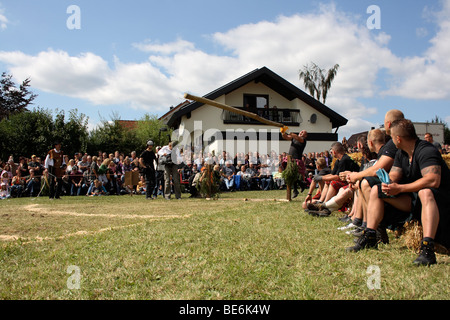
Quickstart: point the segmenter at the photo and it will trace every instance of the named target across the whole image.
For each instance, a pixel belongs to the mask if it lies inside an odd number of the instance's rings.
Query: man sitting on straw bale
[[[391,137],[398,149],[392,168],[389,174],[390,183],[372,187],[369,201],[367,217],[367,227],[354,247],[348,248],[349,251],[358,251],[364,249],[377,247],[376,230],[381,222],[389,224],[392,220],[397,221],[401,219],[406,221],[412,217],[420,219],[423,227],[423,236],[420,254],[413,263],[417,265],[429,265],[437,263],[434,248],[435,241],[446,247],[450,247],[450,171],[439,152],[433,145],[426,141],[418,139],[413,123],[409,120],[402,119],[394,121],[391,128]]]

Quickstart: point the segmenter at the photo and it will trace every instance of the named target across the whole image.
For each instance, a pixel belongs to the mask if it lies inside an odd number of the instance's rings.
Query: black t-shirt
[[[415,146],[412,162],[409,162],[409,155],[404,151],[399,149],[396,155],[393,166],[398,167],[402,169],[402,179],[401,183],[408,184],[413,182],[423,177],[421,171],[425,168],[431,166],[441,166],[441,181],[439,189],[445,189],[450,190],[450,171],[437,148],[427,141],[418,139]]]
[[[386,144],[381,147],[377,155],[377,159],[379,160],[383,155],[386,156],[391,157],[389,158],[395,159],[396,154],[398,150],[394,143],[393,142],[391,138]]]
[[[320,170],[318,173],[319,176],[323,176],[327,175],[331,173],[331,169],[328,167],[325,168]]]
[[[291,155],[293,159],[302,159],[303,152],[305,148],[307,141],[303,137],[304,141],[303,143],[295,139],[293,139],[291,140],[291,144],[289,150],[289,155]]]
[[[347,171],[358,172],[360,168],[357,163],[353,160],[346,154],[344,154],[344,155],[340,160],[336,160],[332,173],[333,175],[337,175],[342,172]]]
[[[144,165],[151,168],[154,168],[154,161],[156,160],[156,156],[154,152],[146,149],[141,153],[140,158],[144,159],[143,160]]]

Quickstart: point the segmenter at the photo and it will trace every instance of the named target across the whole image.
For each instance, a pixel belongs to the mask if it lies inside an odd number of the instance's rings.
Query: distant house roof
[[[278,93],[288,100],[291,101],[298,98],[315,109],[322,114],[328,117],[332,123],[333,128],[339,127],[347,124],[348,120],[337,113],[322,103],[278,75],[266,67],[255,70],[211,92],[203,97],[213,100],[225,94],[227,94],[253,81],[262,83]],[[180,107],[179,109],[174,112],[168,122],[169,127],[176,126],[179,122],[182,116],[202,106],[204,104],[202,103],[194,101]]]
[[[182,107],[190,103],[190,101],[186,100],[185,101],[181,103],[174,107],[170,107],[170,110],[159,118],[159,120],[163,121],[167,123],[167,121],[171,118],[172,114],[179,110]]]
[[[138,124],[138,121],[132,120],[117,120],[119,123],[123,128],[132,130],[137,128]]]

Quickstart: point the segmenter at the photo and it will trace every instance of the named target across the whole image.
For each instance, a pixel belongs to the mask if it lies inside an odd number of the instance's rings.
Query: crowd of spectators
[[[198,195],[198,185],[194,179],[197,173],[201,173],[203,168],[208,164],[214,165],[220,174],[219,187],[221,191],[274,190],[281,190],[287,188],[282,174],[287,162],[287,156],[285,152],[278,154],[273,151],[269,154],[260,154],[256,152],[238,153],[232,155],[224,151],[217,155],[209,153],[204,155],[200,153],[182,157],[183,161],[178,166],[181,184],[184,192],[190,192],[193,197]],[[87,196],[141,194],[147,194],[146,186],[139,157],[135,151],[128,155],[115,150],[115,153],[100,152],[96,155],[76,153],[72,156],[64,154],[65,172],[62,178],[62,196]],[[33,155],[29,158],[22,156],[16,161],[11,155],[6,162],[0,161],[1,181],[1,199],[21,197],[31,197],[42,196],[48,194],[49,176],[44,164],[45,156]],[[316,159],[324,156],[327,160],[327,166],[331,165],[332,159],[328,151],[304,154],[303,159],[306,164],[308,176],[301,178],[310,183],[312,175],[316,173]],[[164,196],[164,181],[163,166],[155,164],[156,184],[155,189],[150,191],[154,197]],[[139,171],[139,183],[135,185],[125,185],[125,174],[129,171]]]

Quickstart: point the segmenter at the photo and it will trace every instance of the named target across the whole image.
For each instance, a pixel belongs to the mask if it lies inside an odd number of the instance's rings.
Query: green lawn
[[[430,267],[416,267],[411,264],[417,255],[406,247],[403,238],[396,239],[390,232],[390,245],[380,245],[379,249],[356,253],[346,253],[345,248],[353,244],[353,237],[336,229],[344,224],[337,219],[337,214],[327,218],[314,218],[302,211],[301,205],[304,195],[290,202],[273,200],[286,198],[286,191],[225,192],[219,200],[189,199],[185,193],[182,200],[163,200],[147,201],[143,196],[67,197],[62,200],[50,201],[46,198],[31,199],[27,198],[4,200],[0,202],[0,299],[143,299],[250,300],[361,299],[365,300],[406,299],[450,299],[449,256],[437,254],[438,264]]]

